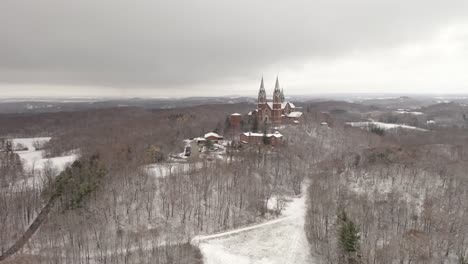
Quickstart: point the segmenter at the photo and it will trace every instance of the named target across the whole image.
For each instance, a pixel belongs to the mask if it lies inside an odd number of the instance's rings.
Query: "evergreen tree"
[[[13,152],[13,146],[12,141],[8,140],[6,142],[6,151],[9,152]]]
[[[213,132],[219,134],[220,132],[221,124],[219,121],[217,125],[214,129]]]
[[[467,260],[464,256],[460,256],[459,259],[459,264],[468,264],[468,258]]]
[[[206,139],[205,145],[207,149],[207,150],[211,150],[214,146],[214,142],[213,141],[208,139],[207,141]]]
[[[341,258],[343,263],[354,264],[361,263],[360,248],[359,244],[360,240],[359,227],[350,219],[349,219],[346,212],[341,208],[338,214],[338,218],[340,226],[338,234],[338,237],[341,254]]]

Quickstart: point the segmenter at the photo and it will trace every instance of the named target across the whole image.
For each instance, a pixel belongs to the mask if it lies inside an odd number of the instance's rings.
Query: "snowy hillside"
[[[198,237],[194,238],[193,243],[198,244],[204,256],[204,260],[206,264],[247,264],[251,263],[268,264],[297,264],[314,263],[312,257],[309,252],[309,246],[304,233],[305,196],[293,198],[280,218],[257,225],[242,228],[218,234]]]
[[[38,137],[34,138],[18,138],[12,139],[13,147],[15,149],[22,149],[15,151],[20,157],[25,170],[30,172],[34,171],[40,173],[30,173],[34,176],[12,183],[15,188],[25,187],[30,188],[41,187],[43,180],[40,172],[47,166],[50,166],[55,172],[57,174],[64,170],[66,166],[70,164],[78,158],[77,151],[63,156],[48,158],[45,157],[43,150],[36,150],[37,147],[47,142],[52,138],[49,137]]]

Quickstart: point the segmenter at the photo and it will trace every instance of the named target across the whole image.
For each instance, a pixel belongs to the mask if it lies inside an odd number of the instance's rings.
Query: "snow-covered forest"
[[[7,255],[14,242],[24,240],[12,260],[17,259],[39,263],[57,262],[62,263],[196,263],[203,260],[197,247],[189,243],[195,235],[209,234],[262,222],[277,218],[285,207],[287,197],[300,193],[301,183],[308,168],[300,156],[306,154],[299,141],[288,144],[276,149],[269,147],[240,148],[229,150],[223,158],[212,160],[203,158],[180,162],[167,162],[171,142],[180,142],[192,130],[202,133],[206,127],[216,129],[220,122],[211,122],[204,120],[186,120],[195,115],[164,113],[155,114],[143,112],[139,119],[135,119],[134,113],[128,117],[111,118],[89,126],[65,126],[61,128],[62,135],[47,137],[41,150],[31,148],[30,152],[41,151],[35,155],[25,155],[25,151],[15,138],[13,150],[3,152],[1,163],[5,177],[1,193],[3,225],[1,244],[2,252]],[[40,226],[32,232],[27,228],[35,225],[38,217]],[[145,122],[149,119],[156,120],[155,116],[161,119],[156,122]],[[39,141],[41,138],[30,138],[28,142]],[[48,210],[47,215],[41,218],[44,208]],[[21,236],[29,232],[30,238],[26,239]],[[32,169],[31,164],[43,164]],[[21,184],[25,182],[38,182],[38,184]],[[82,119],[88,123],[93,121]],[[224,117],[217,120],[224,121]]]
[[[321,153],[328,153],[330,158],[318,163],[313,171],[308,192],[309,199],[305,230],[313,252],[318,255],[316,263],[466,263],[468,252],[468,205],[466,168],[468,148],[466,132],[455,128],[436,129],[429,132],[422,130],[411,131],[397,130],[385,135],[370,132],[366,135],[345,127],[335,126],[333,131],[325,137],[324,142],[332,141],[323,145]],[[340,140],[341,144],[332,143]]]
[[[169,154],[182,151],[184,139],[196,137],[208,131],[216,131],[229,136],[234,134],[225,120],[227,114],[237,106],[215,106],[153,111],[132,108],[124,109],[39,115],[34,117],[42,123],[26,118],[20,121],[0,115],[2,133],[9,135],[10,146],[3,141],[0,156],[0,221],[0,252],[7,263],[293,263],[467,263],[467,179],[464,172],[467,165],[466,134],[464,128],[443,127],[412,129],[403,124],[379,127],[353,127],[336,115],[306,110],[300,125],[281,126],[281,133],[288,136],[284,145],[274,147],[263,145],[248,147],[228,146],[222,155],[175,160]],[[218,107],[221,111],[212,112],[213,107]]]

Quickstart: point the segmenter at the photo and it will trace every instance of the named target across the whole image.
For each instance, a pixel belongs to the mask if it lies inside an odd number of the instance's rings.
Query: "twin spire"
[[[264,86],[263,75],[262,77],[260,87],[259,93],[258,96],[258,102],[261,103],[266,103],[267,101],[266,96],[266,92]]]
[[[281,103],[285,101],[284,93],[283,89],[280,88],[278,76],[277,76],[276,80],[275,87],[273,95],[273,103]],[[258,96],[258,103],[265,103],[267,102],[266,93],[264,86],[264,83],[263,76],[262,76],[259,93]]]
[[[279,84],[278,76],[277,75],[275,87],[273,95],[273,101],[274,105],[276,103],[282,103],[281,98],[281,92]]]
[[[278,91],[279,92],[280,91],[279,80],[278,81],[278,77],[277,75],[275,87],[275,92]]]

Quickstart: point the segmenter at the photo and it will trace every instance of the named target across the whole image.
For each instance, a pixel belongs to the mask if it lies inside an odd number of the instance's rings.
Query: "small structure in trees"
[[[223,142],[224,137],[214,132],[209,132],[202,137],[198,137],[191,139],[185,140],[184,152],[179,155],[186,157],[198,157],[200,153],[207,151],[215,150],[219,148]]]
[[[300,118],[302,117],[303,113],[298,111],[296,111],[284,115],[283,118],[286,119],[282,122],[285,123],[292,123],[296,124],[299,123]]]
[[[241,143],[250,145],[254,145],[263,144],[275,146],[280,145],[283,143],[283,135],[277,131],[276,132],[272,134],[262,133],[246,132],[240,135],[240,137]]]
[[[231,128],[235,130],[239,130],[240,128],[241,121],[242,119],[242,115],[238,113],[234,113],[229,116],[230,124]]]
[[[215,143],[217,143],[221,140],[223,140],[223,136],[219,135],[219,134],[212,132],[205,134],[204,137],[205,140],[209,140]]]
[[[191,155],[191,151],[192,149],[190,145],[186,145],[184,149],[184,155],[188,157],[189,156]]]

